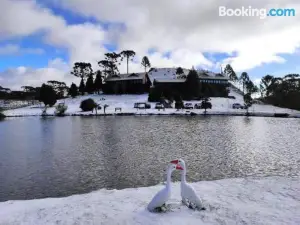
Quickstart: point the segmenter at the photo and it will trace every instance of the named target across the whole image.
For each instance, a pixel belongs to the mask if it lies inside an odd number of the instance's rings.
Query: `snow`
[[[82,112],[79,107],[82,100],[89,98],[93,98],[96,102],[102,106],[106,104],[110,106],[106,109],[106,114],[113,114],[111,115],[126,113],[130,113],[138,115],[160,114],[167,115],[173,114],[184,115],[193,112],[196,114],[203,114],[204,110],[202,109],[184,110],[176,111],[176,109],[165,109],[165,111],[155,109],[155,103],[151,103],[151,109],[141,110],[134,109],[134,103],[141,102],[147,102],[148,98],[148,94],[136,95],[94,95],[79,96],[73,99],[69,98],[64,100],[60,100],[56,103],[64,102],[68,107],[65,115],[87,115],[96,114],[96,112]],[[235,97],[237,99],[219,98],[211,98],[212,108],[207,110],[207,114],[225,114],[234,115],[238,114],[244,115],[246,110],[240,109],[232,109],[232,104],[237,103],[243,104],[243,97],[231,88],[230,95]],[[287,113],[294,116],[300,117],[300,113],[299,111],[267,105],[254,104],[249,110],[250,113],[255,113],[258,115],[272,115],[275,113]],[[5,116],[41,116],[43,107],[39,105],[34,105],[26,107],[4,111]],[[54,115],[55,107],[50,108],[46,110],[49,115]],[[115,107],[122,107],[122,112],[115,112]],[[97,111],[98,115],[104,115],[103,109]],[[188,101],[194,104],[200,101]],[[101,100],[103,98],[106,100]]]
[[[197,71],[201,74],[203,74],[204,73],[210,77],[215,77],[216,76],[216,72],[215,74],[214,72],[202,69],[201,69]]]
[[[0,225],[7,225],[17,224],[28,225],[34,225],[41,224],[46,225],[59,224],[64,225],[75,224],[94,225],[107,224],[111,225],[120,224],[127,224],[131,225],[140,224],[170,224],[174,225],[178,224],[182,225],[195,224],[199,225],[208,224],[220,224],[269,225],[273,224],[296,225],[300,224],[300,177],[289,178],[283,177],[269,177],[265,178],[244,178],[228,179],[216,181],[204,181],[191,184],[197,193],[203,200],[206,211],[194,211],[184,206],[180,203],[180,183],[172,183],[172,189],[171,198],[167,204],[172,204],[172,210],[165,213],[151,213],[146,210],[147,205],[152,198],[163,186],[159,185],[155,186],[120,190],[108,190],[102,189],[91,193],[60,198],[55,198],[15,201],[9,201],[0,203]]]
[[[10,109],[21,108],[29,105],[33,105],[31,104],[35,101],[29,101],[13,100],[0,100],[0,108],[6,109]]]
[[[182,67],[184,74],[178,75],[176,75],[176,72],[177,68],[155,68],[150,72],[148,74],[149,78],[152,84],[153,84],[153,81],[156,80],[160,82],[168,81],[169,83],[170,81],[177,82],[182,82],[186,79],[183,79],[179,78],[180,76],[185,75],[187,76],[189,74],[190,70]],[[207,79],[211,79],[216,78],[216,74],[216,73],[210,71],[204,70],[198,70],[198,72],[199,76],[200,76]],[[225,77],[217,77],[219,79],[228,79]],[[203,77],[204,72],[206,75],[208,75]]]
[[[177,77],[176,72],[177,68],[155,68],[150,72],[148,74],[149,78],[152,84],[155,79],[158,80],[162,81],[165,80],[170,80],[177,79]],[[184,75],[188,75],[189,71],[189,70],[182,68],[184,73]]]

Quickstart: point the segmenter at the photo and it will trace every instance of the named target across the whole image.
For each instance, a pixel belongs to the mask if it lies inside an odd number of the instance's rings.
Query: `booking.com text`
[[[225,7],[227,6],[220,6],[219,9],[219,16],[238,17],[259,17],[260,19],[264,19],[268,17],[292,17],[296,15],[296,13],[295,9],[291,8],[273,8],[269,9],[263,8],[252,8],[251,6],[247,7],[235,8],[236,9],[230,8]]]

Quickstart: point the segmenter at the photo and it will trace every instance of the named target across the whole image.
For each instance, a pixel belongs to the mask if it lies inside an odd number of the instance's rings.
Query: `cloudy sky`
[[[69,74],[74,62],[79,61],[92,62],[94,70],[98,69],[97,61],[102,60],[104,53],[111,51],[118,51],[132,49],[137,53],[135,60],[130,65],[129,72],[135,72],[143,70],[139,63],[144,55],[148,56],[153,67],[175,67],[180,66],[188,68],[194,67],[220,71],[220,65],[230,63],[237,72],[246,71],[254,81],[267,74],[282,75],[289,73],[300,73],[299,55],[300,37],[300,0],[261,0],[254,3],[250,0],[209,0],[205,1],[195,0],[26,0],[0,0],[1,5],[0,22],[0,86],[16,89],[23,85],[37,86],[48,80],[62,80],[68,83],[73,82],[79,83],[79,79]],[[257,8],[294,8],[296,12],[296,17],[270,17],[263,19],[256,17],[219,17],[219,6],[225,6],[232,8],[248,7]],[[126,71],[125,65],[121,65],[121,73]]]

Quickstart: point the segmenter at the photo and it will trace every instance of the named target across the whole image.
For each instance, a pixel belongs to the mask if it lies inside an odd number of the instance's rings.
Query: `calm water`
[[[233,177],[278,175],[283,176],[289,176],[300,175],[300,119],[262,118],[226,117],[152,117],[108,117],[90,118],[76,117],[54,118],[21,118],[5,120],[0,122],[0,201],[16,199],[26,199],[63,196],[80,193],[84,193],[101,188],[118,189],[154,185],[164,180],[166,163],[171,160],[180,157],[185,159],[188,167],[188,181],[212,180]],[[179,173],[174,173],[174,180],[179,180]]]

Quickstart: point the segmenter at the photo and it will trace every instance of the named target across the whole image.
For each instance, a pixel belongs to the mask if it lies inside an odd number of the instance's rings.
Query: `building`
[[[148,73],[139,73],[125,74],[113,75],[106,78],[105,81],[104,93],[109,94],[138,94],[145,93],[149,92],[150,88],[158,90],[166,95],[174,93],[183,94],[185,91],[185,82],[188,74],[190,70],[182,68],[182,74],[176,74],[177,68],[151,68]],[[224,97],[228,95],[227,88],[229,84],[228,79],[226,76],[212,72],[203,70],[197,70],[198,74],[200,83],[200,92],[211,97]]]
[[[183,70],[184,73],[179,76],[176,73],[177,68],[156,68],[149,72],[149,78],[152,84],[152,88],[156,89],[160,92],[164,93],[164,95],[172,95],[172,93],[177,93],[183,96],[185,91],[185,84],[186,78],[190,70],[184,69]],[[204,95],[212,97],[226,97],[228,94],[229,79],[222,74],[218,74],[213,72],[202,70],[197,70],[200,83],[200,92]]]
[[[227,97],[228,95],[229,82],[229,78],[223,74],[210,72],[208,71],[201,70],[197,72],[199,77],[200,83],[200,87],[201,93],[205,93],[203,94],[212,97]]]
[[[105,79],[104,90],[103,88],[104,93],[109,94],[140,94],[148,92],[151,84],[147,73],[143,72],[143,73],[122,74],[118,74],[110,76]]]

